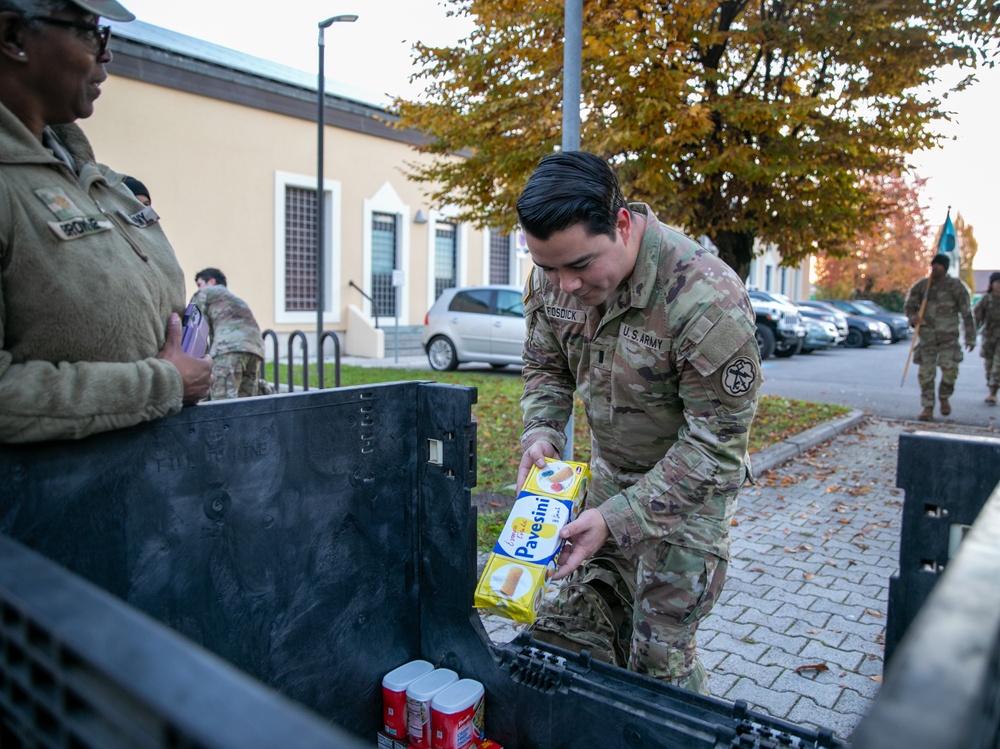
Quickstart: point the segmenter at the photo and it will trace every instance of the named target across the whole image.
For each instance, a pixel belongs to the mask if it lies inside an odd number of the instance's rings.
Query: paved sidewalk
[[[785,446],[755,461],[759,485],[743,490],[732,534],[732,559],[727,584],[718,604],[699,630],[699,653],[709,673],[712,695],[729,700],[745,700],[751,708],[802,726],[831,728],[841,739],[848,739],[871,703],[881,682],[888,580],[898,569],[898,551],[903,492],[895,487],[898,439],[901,432],[942,431],[994,436],[998,433],[959,425],[885,420],[855,414],[795,439],[794,449]],[[494,641],[507,641],[516,634],[516,627],[503,618],[487,616],[482,620]],[[773,461],[766,474],[761,463]]]

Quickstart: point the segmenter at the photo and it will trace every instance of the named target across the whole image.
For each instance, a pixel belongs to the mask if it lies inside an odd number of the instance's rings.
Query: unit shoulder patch
[[[753,360],[745,356],[738,356],[727,363],[724,367],[722,382],[722,386],[726,393],[734,397],[738,397],[744,395],[753,389],[759,375],[758,366]]]

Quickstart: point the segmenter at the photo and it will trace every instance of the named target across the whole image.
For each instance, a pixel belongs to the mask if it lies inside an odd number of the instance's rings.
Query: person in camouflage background
[[[981,355],[984,359],[988,393],[985,402],[991,405],[996,405],[997,392],[1000,387],[1000,271],[990,274],[987,292],[978,300],[973,311],[975,323],[982,333]]]
[[[210,389],[210,400],[254,396],[259,393],[259,372],[264,353],[261,331],[248,305],[228,289],[225,275],[218,269],[208,268],[197,273],[195,279],[199,289],[190,301],[198,306],[209,325],[214,379]]]
[[[931,262],[930,276],[917,281],[909,290],[903,310],[912,326],[919,327],[918,340],[913,353],[913,362],[918,365],[918,381],[920,386],[922,410],[917,418],[927,422],[933,418],[937,369],[941,369],[941,379],[937,391],[940,413],[945,416],[951,413],[950,398],[953,392],[963,354],[959,341],[959,320],[963,324],[966,349],[972,351],[975,346],[976,331],[971,310],[969,290],[962,281],[947,274],[951,260],[945,254],[936,254]],[[922,317],[919,313],[926,296],[926,302]]]
[[[647,204],[626,205],[614,173],[600,157],[568,151],[543,158],[517,202],[518,216],[535,266],[524,290],[526,325],[522,449],[517,486],[519,490],[531,466],[561,456],[575,389],[585,406],[592,439],[591,480],[582,514],[560,532],[566,543],[553,579],[568,578],[544,606],[530,629],[535,638],[572,650],[589,649],[595,657],[706,695],[708,677],[696,654],[696,630],[722,591],[729,559],[729,533],[740,488],[750,477],[748,438],[762,380],[753,314],[744,285],[727,265],[692,240],[660,223]]]

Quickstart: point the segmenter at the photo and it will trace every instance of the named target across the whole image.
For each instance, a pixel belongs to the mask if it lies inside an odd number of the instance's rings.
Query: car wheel
[[[761,323],[757,323],[755,336],[760,352],[760,358],[762,361],[768,359],[774,352],[776,343],[774,332],[768,327]]]
[[[774,353],[776,357],[787,358],[801,352],[802,346],[802,340],[798,339],[795,343],[789,344],[784,344],[780,347],[776,347]]]
[[[856,328],[850,328],[846,339],[845,340],[844,345],[849,348],[857,348],[865,346],[865,340],[861,331]]]
[[[447,338],[443,336],[436,336],[428,343],[427,350],[427,354],[430,366],[435,370],[440,371],[448,371],[455,370],[459,364],[456,351],[453,343]]]
[[[490,366],[494,369],[500,370],[501,369],[505,369],[507,365],[506,364],[498,363],[491,363],[492,364]]]

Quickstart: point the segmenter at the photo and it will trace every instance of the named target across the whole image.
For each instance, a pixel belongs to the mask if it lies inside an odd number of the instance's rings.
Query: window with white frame
[[[371,294],[380,316],[392,317],[396,316],[396,290],[393,284],[393,271],[399,269],[398,214],[372,213],[371,250],[372,261]]]
[[[488,283],[493,284],[511,284],[512,252],[512,245],[510,235],[491,229],[489,235],[489,276]]]
[[[275,178],[275,323],[303,323],[316,321],[317,287],[318,275],[316,182],[314,177],[277,172]],[[340,318],[339,286],[340,270],[340,184],[327,179],[324,186],[322,206],[324,211],[323,263],[324,321],[337,322]]]
[[[458,247],[457,240],[457,228],[455,224],[438,222],[435,227],[435,301],[445,289],[457,286]]]

